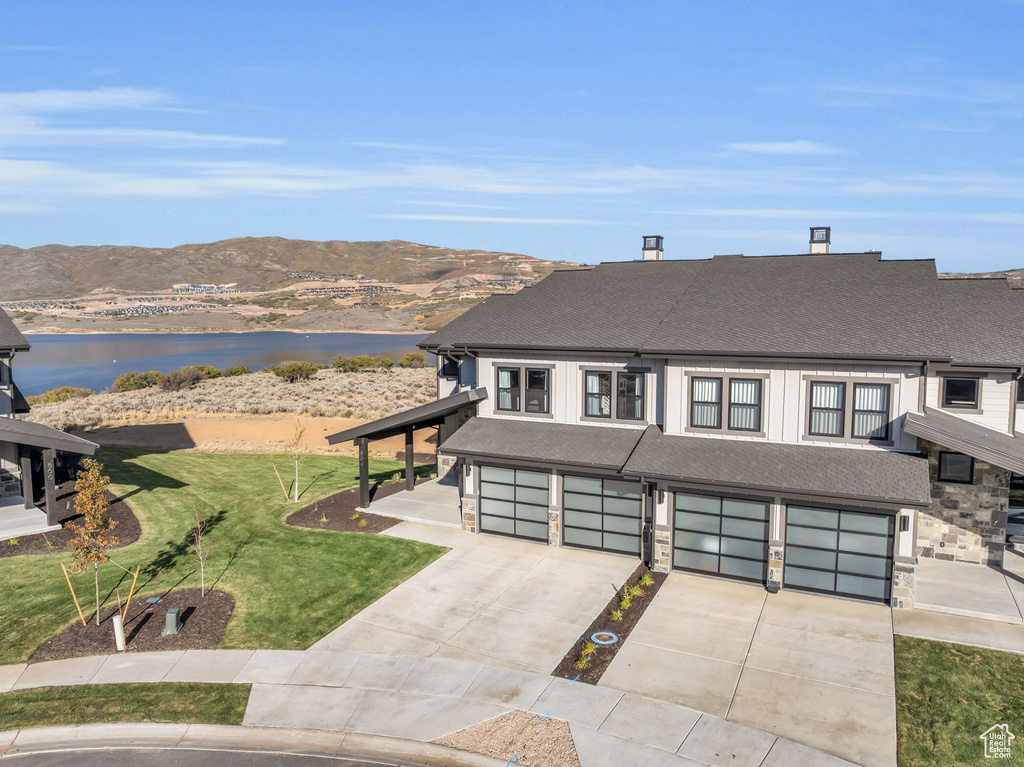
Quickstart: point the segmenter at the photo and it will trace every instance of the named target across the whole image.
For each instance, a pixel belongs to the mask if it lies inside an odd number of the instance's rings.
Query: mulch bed
[[[213,649],[219,644],[234,609],[234,599],[224,591],[208,590],[205,597],[201,597],[199,588],[169,592],[161,597],[161,602],[154,604],[147,603],[145,598],[133,598],[124,626],[127,653],[164,650]],[[102,610],[100,626],[95,625],[94,614],[86,613],[87,625],[83,627],[80,621],[43,644],[29,661],[34,662],[111,653],[116,653],[112,616],[119,610],[116,604]],[[165,637],[160,636],[165,624],[165,614],[168,607],[178,607],[183,624],[178,634]],[[85,593],[78,593],[80,601],[88,602],[92,597],[92,591],[86,588]],[[87,607],[83,602],[83,613]]]
[[[337,531],[378,533],[401,523],[399,519],[374,513],[369,513],[359,509],[359,489],[355,488],[329,497],[297,511],[287,517],[286,523],[294,526]],[[405,490],[404,478],[398,482],[389,481],[372,485],[370,489],[371,502]],[[428,480],[422,477],[416,480],[417,485]],[[365,525],[358,525],[365,520]]]
[[[66,524],[70,521],[81,523],[83,517],[75,512],[74,503],[77,494],[74,488],[75,482],[71,480],[56,487],[56,500],[59,522],[64,526],[61,530],[29,536],[21,537],[16,544],[6,541],[0,541],[0,558],[46,553],[65,552],[69,550],[69,541],[75,536]],[[118,523],[113,532],[120,542],[113,548],[119,548],[135,542],[141,535],[141,526],[126,502],[107,492],[107,498],[110,503],[107,513],[108,517]],[[36,503],[41,509],[44,505],[44,497],[38,497]]]
[[[609,666],[617,653],[654,598],[667,577],[666,573],[652,572],[642,563],[628,579],[561,661],[551,675],[595,685]],[[574,665],[581,655],[584,644],[590,641],[591,634],[607,630],[618,636],[618,642],[610,645],[598,645],[597,651],[592,654],[589,666],[585,669],[577,669]],[[629,608],[622,611],[621,621],[613,621],[608,617],[612,611],[621,609],[619,603],[626,588],[637,585],[644,574],[649,574],[655,582],[650,586],[642,587],[644,594],[633,598]]]

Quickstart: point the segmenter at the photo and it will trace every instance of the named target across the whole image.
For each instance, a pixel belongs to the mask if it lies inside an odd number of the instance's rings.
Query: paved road
[[[4,760],[5,764],[10,761],[11,767],[378,767],[386,763],[324,757],[220,751],[199,751],[180,749],[131,749],[127,750],[102,750],[35,754],[8,758]]]

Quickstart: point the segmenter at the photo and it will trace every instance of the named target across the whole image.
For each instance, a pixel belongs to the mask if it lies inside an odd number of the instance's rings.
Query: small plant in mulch
[[[391,476],[391,481],[395,483],[401,482],[403,478],[402,474],[400,472],[396,472]]]
[[[640,565],[615,594],[601,612],[563,658],[553,672],[553,676],[580,681],[589,684],[596,684],[609,666],[617,653],[656,595],[667,574],[648,572],[646,565]],[[612,644],[598,644],[590,638],[600,632],[614,633],[619,640]]]
[[[289,515],[286,521],[288,525],[324,530],[370,533],[381,532],[400,523],[401,520],[388,516],[360,511],[359,489],[355,488],[334,495],[310,505]],[[404,482],[391,482],[378,479],[378,483],[371,488],[371,502],[375,500],[405,491]],[[417,478],[417,484],[425,480],[422,475]]]

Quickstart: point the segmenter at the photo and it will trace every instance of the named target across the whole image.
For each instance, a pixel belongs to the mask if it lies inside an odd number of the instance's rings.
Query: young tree
[[[200,517],[198,509],[195,512],[195,517],[196,523],[190,532],[192,543],[192,549],[197,557],[200,566],[201,582],[201,597],[205,598],[205,565],[211,546],[205,536],[209,529],[210,525],[209,520],[204,517]]]
[[[293,463],[294,469],[294,492],[293,502],[299,502],[299,471],[308,454],[308,450],[303,442],[303,438],[306,431],[306,425],[301,419],[297,419],[296,424],[295,431],[292,438],[287,445],[286,451]]]
[[[100,624],[100,595],[98,573],[99,565],[110,560],[105,550],[117,544],[119,539],[111,533],[118,523],[106,516],[108,505],[105,491],[110,482],[110,478],[102,474],[103,464],[90,457],[83,462],[83,468],[78,474],[75,487],[76,492],[75,509],[85,520],[81,523],[68,523],[75,536],[70,542],[72,554],[71,570],[77,572],[87,572],[91,564],[94,571],[96,610],[96,625]]]

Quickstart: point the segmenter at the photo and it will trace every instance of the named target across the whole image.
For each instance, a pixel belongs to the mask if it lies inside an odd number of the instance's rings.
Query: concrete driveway
[[[406,522],[385,533],[446,546],[452,550],[346,622],[313,646],[314,650],[367,652],[459,659],[549,674],[639,563],[634,559],[595,552],[560,548],[489,535],[471,535],[461,530]]]
[[[676,703],[798,741],[862,765],[892,767],[896,762],[895,696],[891,611],[885,606],[787,591],[772,595],[758,586],[673,572],[601,680],[602,685]]]

